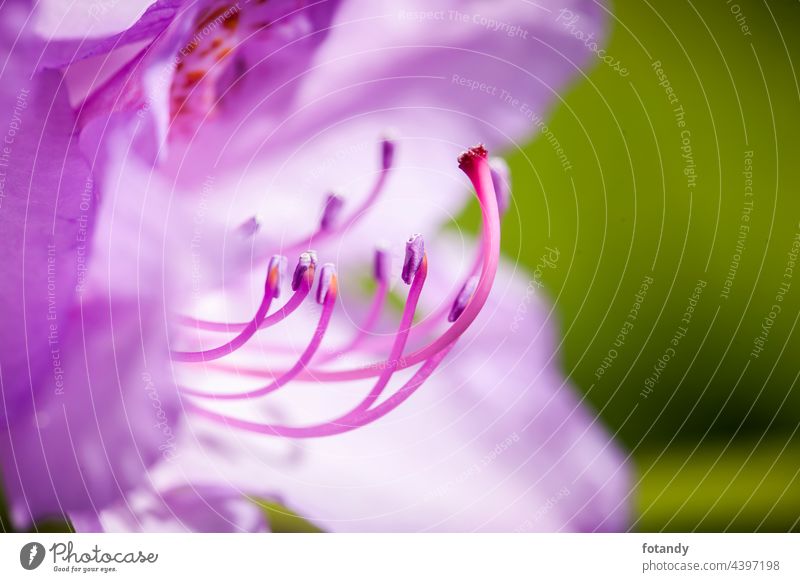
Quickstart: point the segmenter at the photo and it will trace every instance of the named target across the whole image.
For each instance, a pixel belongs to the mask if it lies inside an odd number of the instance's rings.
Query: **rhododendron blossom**
[[[603,38],[602,8],[593,2],[445,1],[436,2],[147,0],[113,3],[12,0],[1,6],[2,112],[15,112],[0,197],[6,271],[0,357],[0,471],[17,528],[45,518],[68,518],[78,531],[263,531],[270,528],[257,500],[279,503],[328,531],[445,531],[614,530],[626,527],[629,479],[622,453],[562,376],[549,306],[526,291],[528,276],[501,255],[501,218],[513,208],[509,167],[496,155],[531,138],[535,128],[505,95],[544,115],[560,89],[589,63],[591,55],[556,19],[567,8],[595,38]],[[444,228],[472,194],[481,209],[481,229],[475,236]]]

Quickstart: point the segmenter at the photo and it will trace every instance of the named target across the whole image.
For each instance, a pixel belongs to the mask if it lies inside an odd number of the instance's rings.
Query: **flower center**
[[[327,263],[318,270],[318,259],[315,251],[301,251],[291,279],[292,294],[281,308],[270,314],[270,309],[286,279],[286,258],[278,254],[269,259],[263,297],[252,319],[241,323],[214,322],[180,316],[177,321],[185,327],[220,333],[235,333],[232,339],[213,348],[199,351],[175,351],[172,355],[174,361],[183,363],[218,362],[247,344],[255,334],[287,319],[307,298],[317,278],[316,300],[322,307],[317,324],[306,347],[291,366],[283,370],[273,370],[262,367],[244,369],[240,366],[231,368],[223,362],[216,364],[219,369],[273,380],[259,388],[238,392],[201,390],[189,387],[181,388],[189,400],[186,407],[199,416],[246,431],[293,438],[321,437],[349,431],[378,420],[399,406],[425,382],[476,318],[488,298],[498,265],[500,228],[498,202],[507,198],[507,192],[498,193],[494,186],[499,177],[489,164],[486,149],[478,145],[459,156],[459,165],[471,181],[481,205],[483,224],[480,249],[473,268],[451,305],[416,326],[413,332],[429,339],[426,345],[410,354],[404,352],[411,333],[418,303],[426,281],[429,265],[423,236],[415,233],[407,242],[401,278],[409,287],[398,329],[391,341],[386,360],[355,368],[330,370],[314,368],[363,346],[373,351],[384,349],[381,338],[369,335],[385,306],[389,287],[389,254],[383,249],[376,250],[374,274],[377,283],[375,297],[364,321],[348,342],[341,347],[321,349],[337,302],[338,278],[334,264]],[[214,400],[239,400],[263,397],[298,380],[320,382],[339,382],[374,377],[374,385],[357,405],[330,421],[299,427],[250,421],[228,415],[201,401]],[[365,203],[343,219],[344,201],[330,195],[325,203],[317,231],[294,244],[290,248],[307,248],[308,243],[337,235],[351,226],[379,197],[393,160],[394,143],[385,139],[381,146],[382,171]],[[421,364],[410,380],[379,402],[397,371]]]
[[[170,113],[173,120],[180,116],[204,116],[213,108],[217,100],[217,91],[219,80],[226,71],[230,62],[229,58],[235,50],[240,39],[240,8],[238,4],[226,4],[210,9],[198,16],[193,30],[195,35],[180,49],[170,92]]]
[[[245,76],[252,67],[264,61],[270,61],[270,55],[299,37],[308,34],[311,24],[306,2],[269,2],[265,0],[253,0],[232,3],[225,0],[214,3],[196,16],[189,38],[178,51],[170,92],[170,115],[172,120],[192,129],[190,122],[202,122],[206,116],[212,114],[220,101],[224,100],[226,91]]]

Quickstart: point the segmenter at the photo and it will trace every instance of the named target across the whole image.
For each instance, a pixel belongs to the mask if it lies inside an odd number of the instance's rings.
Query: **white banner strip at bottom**
[[[800,581],[800,535],[796,534],[307,534],[106,534],[0,534],[0,581],[77,580],[137,581],[178,579],[184,582],[214,580],[235,582],[255,580],[328,581],[364,581],[457,580],[461,582],[497,580],[502,582],[580,580],[731,580]]]

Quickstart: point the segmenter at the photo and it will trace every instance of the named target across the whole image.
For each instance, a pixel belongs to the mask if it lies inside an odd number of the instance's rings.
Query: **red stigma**
[[[458,158],[459,168],[464,171],[469,170],[473,165],[476,159],[479,158],[486,159],[488,156],[488,152],[483,144],[478,144],[461,153]]]

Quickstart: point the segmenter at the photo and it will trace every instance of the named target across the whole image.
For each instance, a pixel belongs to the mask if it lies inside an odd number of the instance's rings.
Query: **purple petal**
[[[153,2],[153,0],[127,0],[123,2],[99,2],[95,0],[74,0],[67,2],[56,0],[39,0],[36,4],[34,15],[34,30],[44,38],[80,38],[108,36],[120,32],[133,26]]]
[[[0,128],[0,231],[0,251],[4,259],[4,275],[0,280],[0,293],[3,297],[0,332],[0,376],[4,406],[0,406],[0,426],[18,413],[21,400],[38,391],[37,380],[40,375],[52,375],[51,335],[58,333],[66,311],[72,304],[75,286],[85,264],[86,240],[94,213],[95,193],[89,170],[74,140],[75,117],[69,106],[60,74],[52,71],[34,75],[25,61],[26,48],[16,50],[0,77],[0,109],[8,114]]]
[[[47,44],[41,56],[41,66],[56,68],[66,66],[79,61],[108,53],[128,45],[154,39],[163,34],[169,25],[182,14],[192,11],[192,2],[181,11],[186,0],[127,0],[113,3],[91,0],[81,0],[77,2],[62,2],[58,0],[48,0],[39,3],[35,16],[34,30]],[[62,21],[63,15],[69,18]]]
[[[28,395],[29,404],[36,411],[16,416],[7,430],[0,433],[0,460],[14,523],[24,528],[33,520],[49,517],[64,517],[67,512],[101,508],[123,497],[129,490],[145,481],[147,467],[160,458],[172,456],[179,411],[176,390],[169,373],[165,344],[165,331],[151,315],[159,312],[159,307],[137,302],[107,304],[101,301],[87,301],[59,321],[60,332],[51,363],[42,366],[34,395]]]
[[[201,532],[208,533],[265,532],[269,530],[264,511],[240,492],[221,485],[190,484],[161,491],[136,491],[128,499],[102,511],[99,516],[90,512],[75,512],[70,514],[70,519],[77,532],[158,532],[162,533]]]
[[[147,206],[139,184],[128,184],[134,191],[118,198],[109,182],[91,179],[73,138],[75,119],[67,105],[58,72],[38,73],[31,82],[31,94],[13,149],[14,165],[9,167],[0,220],[3,224],[5,256],[10,267],[1,284],[5,297],[0,354],[4,424],[0,434],[0,464],[14,522],[23,527],[33,520],[111,504],[147,478],[145,469],[170,451],[174,423],[178,421],[177,394],[170,372],[161,294],[169,292],[159,263],[164,237],[158,217],[164,216],[163,206]],[[8,88],[20,82],[9,79]]]

